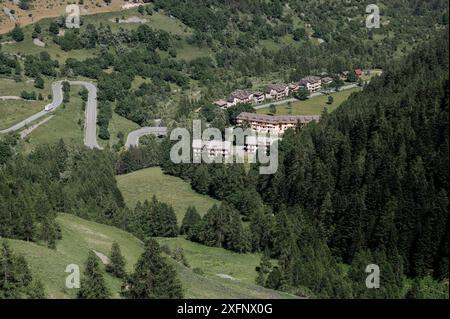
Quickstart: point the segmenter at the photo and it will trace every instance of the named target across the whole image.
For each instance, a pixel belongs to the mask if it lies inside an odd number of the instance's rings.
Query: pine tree
[[[23,41],[24,39],[24,34],[22,30],[19,25],[16,25],[12,31],[11,30],[10,34],[14,41],[19,42]]]
[[[110,297],[110,293],[108,289],[104,280],[103,275],[101,271],[98,259],[94,252],[90,251],[86,262],[84,274],[81,280],[80,285],[80,289],[77,294],[77,298],[82,299],[107,299]]]
[[[57,232],[57,227],[55,221],[50,218],[51,217],[45,216],[42,222],[41,229],[41,236],[40,234],[41,239],[47,242],[48,247],[55,250],[56,246]]]
[[[38,76],[37,78],[36,76],[35,83],[35,87],[40,89],[44,89],[45,83],[43,79],[41,78],[43,77]]]
[[[281,279],[282,275],[280,270],[278,267],[274,267],[274,269],[270,272],[266,281],[265,287],[276,290],[280,288],[281,284]]]
[[[59,32],[59,28],[60,30],[58,23],[56,21],[52,21],[50,24],[49,28],[49,32],[53,34],[53,35],[57,35]]]
[[[125,261],[121,253],[120,247],[118,243],[114,241],[111,248],[110,261],[106,266],[106,271],[110,273],[119,278],[123,278],[126,274],[125,269]]]
[[[153,239],[149,239],[146,243],[144,252],[139,259],[135,267],[135,271],[124,280],[122,293],[125,298],[134,299],[179,299],[183,298],[183,293],[181,284],[174,269],[161,254],[161,249],[158,243]]]
[[[26,261],[23,256],[15,256],[8,243],[4,240],[1,244],[0,249],[0,299],[14,299],[26,297],[26,293],[29,286],[32,281],[32,276]]]
[[[34,32],[38,33],[36,34],[41,34],[42,30],[42,29],[39,23],[36,23],[34,26]]]
[[[38,279],[34,279],[36,280],[33,280],[27,290],[27,294],[30,299],[45,299],[45,290],[44,286],[40,280]]]
[[[318,219],[318,227],[320,235],[327,241],[331,236],[334,230],[333,221],[334,214],[331,197],[331,193],[327,192],[322,204],[319,214]]]
[[[195,172],[192,179],[192,186],[194,190],[201,194],[208,194],[210,181],[208,171],[208,169],[206,165],[200,165],[195,171]]]
[[[267,248],[264,252],[263,256],[261,258],[260,265],[257,270],[258,270],[258,275],[256,281],[257,285],[265,286],[266,280],[267,275],[271,272],[272,266]]]
[[[188,240],[191,240],[197,237],[198,237],[196,233],[198,231],[198,227],[201,222],[201,217],[194,206],[189,206],[187,210],[183,219],[181,228],[180,229],[180,234],[185,235]]]

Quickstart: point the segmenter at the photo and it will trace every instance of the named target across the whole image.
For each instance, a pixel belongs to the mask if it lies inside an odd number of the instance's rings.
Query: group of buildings
[[[219,100],[214,102],[214,104],[222,108],[227,108],[232,107],[238,104],[260,104],[267,100],[280,100],[288,97],[292,93],[297,92],[302,88],[306,88],[311,93],[319,92],[324,84],[329,84],[334,80],[329,77],[307,76],[299,81],[288,84],[282,83],[271,84],[267,85],[264,91],[244,90],[236,90],[231,93],[226,100]]]
[[[197,140],[193,140],[192,144],[194,157],[206,154],[210,157],[217,157],[228,158],[235,155],[244,154],[252,155],[256,154],[259,149],[267,152],[275,139],[264,135],[276,134],[275,140],[280,140],[282,136],[288,129],[303,128],[306,124],[320,121],[320,115],[302,116],[304,115],[286,115],[274,116],[244,112],[237,116],[236,121],[237,125],[243,128],[249,128],[256,134],[245,136],[244,145],[234,145],[229,141],[219,141],[213,140],[209,141]],[[307,76],[299,81],[288,84],[280,83],[267,85],[264,91],[242,90],[236,90],[232,92],[226,100],[219,100],[213,103],[224,109],[240,104],[258,104],[268,100],[280,100],[286,98],[291,94],[297,92],[303,88],[307,89],[311,94],[320,91],[324,85],[329,85],[335,80],[325,75],[323,77],[315,76]],[[350,71],[344,71],[339,76],[340,79],[346,81]],[[362,69],[357,69],[353,71],[357,77],[361,77],[363,73]]]
[[[287,98],[291,94],[297,92],[303,88],[307,89],[310,93],[315,93],[321,90],[324,85],[330,85],[334,79],[324,74],[324,76],[313,76],[311,75],[303,78],[299,81],[288,84],[282,83],[270,84],[265,87],[264,91],[246,90],[239,89],[232,92],[225,101],[222,99],[214,102],[214,104],[224,109],[232,107],[238,104],[259,104],[264,102],[267,100],[279,100]],[[339,79],[346,80],[350,71],[345,71],[340,74]],[[362,69],[357,69],[353,71],[357,77],[362,76]]]
[[[238,126],[245,128],[249,128],[253,130],[255,134],[246,136],[245,137],[244,145],[235,146],[229,141],[219,141],[213,140],[209,141],[193,140],[192,148],[194,157],[199,156],[205,153],[210,157],[220,157],[227,158],[233,155],[245,154],[252,155],[256,154],[259,148],[267,153],[275,139],[264,135],[276,134],[275,140],[279,140],[284,133],[289,129],[301,128],[305,125],[312,122],[317,122],[321,119],[319,115],[305,116],[293,115],[273,116],[242,112],[236,119]]]
[[[237,116],[236,121],[239,126],[249,128],[253,130],[258,133],[271,134],[275,134],[281,136],[289,129],[301,128],[307,124],[311,122],[318,122],[320,119],[320,115],[284,115],[274,116],[244,112],[242,112]]]

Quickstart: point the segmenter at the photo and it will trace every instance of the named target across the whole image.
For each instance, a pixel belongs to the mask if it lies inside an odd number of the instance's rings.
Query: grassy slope
[[[325,108],[327,108],[328,112],[332,112],[349,97],[352,93],[360,90],[360,88],[354,88],[356,89],[347,90],[331,94],[335,100],[332,105],[327,105],[328,97],[324,95],[303,101],[297,101],[292,103],[292,115],[320,115]],[[289,114],[288,104],[284,104],[276,106],[277,111],[275,115],[285,115]],[[258,109],[257,112],[259,114],[270,114],[269,108]]]
[[[104,254],[108,255],[113,240],[118,241],[122,248],[122,252],[128,263],[127,267],[128,271],[132,269],[132,265],[137,259],[142,250],[141,242],[131,235],[127,233],[111,227],[86,221],[71,215],[67,215],[63,214],[58,217],[58,221],[61,226],[63,239],[58,242],[56,251],[36,244],[19,241],[11,241],[13,249],[18,253],[24,254],[34,274],[40,278],[45,286],[46,291],[50,298],[69,298],[75,296],[75,291],[66,289],[65,286],[65,279],[67,275],[65,271],[66,266],[70,264],[76,264],[80,266],[81,272],[89,251],[93,249]],[[106,274],[107,285],[111,290],[116,292],[115,297],[118,297],[118,292],[121,284],[120,281]]]
[[[142,243],[132,235],[116,228],[84,220],[72,215],[62,214],[57,218],[62,230],[63,239],[58,242],[56,251],[33,243],[14,240],[8,240],[16,253],[22,254],[26,257],[34,276],[39,277],[45,286],[48,297],[53,298],[70,298],[76,296],[76,291],[65,288],[65,278],[69,274],[65,273],[66,265],[73,264],[80,265],[81,272],[89,250],[95,250],[108,256],[113,240],[118,241],[127,264],[127,270],[131,271],[143,249]],[[247,278],[254,267],[258,257],[249,255],[238,255],[221,249],[202,247],[198,248],[182,239],[160,240],[172,247],[179,245],[186,248],[186,257],[193,266],[203,262],[196,260],[197,256],[221,256],[219,260],[223,263],[223,270],[216,264],[214,271],[225,273],[230,265],[229,260],[241,265],[238,273],[234,269],[233,274],[237,277],[234,281],[220,278],[214,275],[209,275],[211,271],[202,276],[195,274],[192,270],[181,265],[170,259],[178,271],[187,298],[289,298],[293,296],[261,288],[255,285]],[[113,297],[118,298],[121,285],[121,281],[105,273],[105,277],[108,287],[113,293]]]
[[[117,136],[119,132],[123,132],[126,140],[127,135],[132,131],[141,128],[138,124],[118,115],[118,114],[114,113],[109,125],[108,129],[110,134],[110,140],[102,140],[98,137],[98,142],[102,148],[107,146],[107,145],[111,146],[119,142],[119,140]],[[99,128],[97,125],[97,134],[99,130]]]
[[[177,247],[182,248],[188,260],[189,264],[192,268],[200,268],[207,276],[217,276],[217,274],[223,274],[228,275],[238,280],[252,285],[255,281],[256,277],[255,267],[259,265],[260,261],[260,256],[256,254],[241,254],[232,252],[224,249],[207,247],[203,245],[191,242],[180,237],[178,238],[159,238],[158,240],[161,245],[166,245],[172,250]]]
[[[31,79],[24,77],[24,80],[20,82],[15,82],[14,80],[5,78],[0,78],[0,96],[20,96],[21,92],[25,91],[29,92],[34,91],[38,94],[41,93],[46,99],[48,94],[51,94],[51,80],[45,77],[44,78],[45,85],[44,89],[38,89],[34,87],[34,79]]]
[[[80,87],[72,86],[70,102],[62,105],[53,113],[55,117],[36,129],[28,136],[26,140],[20,143],[20,148],[26,151],[33,149],[38,144],[52,143],[57,142],[61,137],[67,144],[76,145],[82,145],[84,138],[83,127],[84,129],[84,113],[82,109],[82,102],[81,98],[78,94]],[[81,126],[77,121],[81,120]]]
[[[10,1],[3,1],[8,9],[14,9],[16,13],[15,16],[20,20],[16,21],[21,25],[24,26],[49,17],[57,17],[66,14],[65,9],[68,3],[76,3],[79,1],[61,0],[33,0],[32,3],[33,7],[32,14],[32,19],[30,16],[30,11],[26,10],[22,10],[16,5],[15,5]],[[126,0],[113,0],[110,5],[106,6],[103,0],[90,0],[88,1],[84,1],[81,11],[81,15],[103,12],[117,11],[121,9],[122,4],[126,3]],[[9,20],[3,13],[0,17],[0,34],[5,33],[14,27],[14,23]]]
[[[134,207],[137,201],[151,200],[153,194],[160,200],[173,206],[179,222],[181,221],[188,206],[194,205],[201,215],[205,214],[208,209],[217,201],[205,195],[201,195],[195,192],[188,183],[179,178],[171,176],[164,175],[159,167],[154,167],[119,176],[117,178],[119,188],[124,196],[125,200],[130,207]]]
[[[44,107],[45,102],[39,101],[10,100],[2,101],[0,99],[0,129],[6,129],[28,117],[42,110]]]
[[[34,91],[37,95],[42,94],[44,101],[5,100],[0,100],[0,129],[7,128],[42,110],[45,105],[49,103],[48,95],[51,93],[51,80],[44,77],[45,85],[44,89],[38,89],[34,87],[34,81],[25,77],[23,81],[19,82],[15,82],[14,80],[5,78],[0,78],[0,96],[20,96],[22,91],[30,92]]]

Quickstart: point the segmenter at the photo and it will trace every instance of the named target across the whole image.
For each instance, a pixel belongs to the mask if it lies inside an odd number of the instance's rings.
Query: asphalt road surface
[[[139,139],[143,136],[152,134],[158,136],[163,136],[167,135],[167,128],[165,127],[144,127],[129,133],[126,143],[126,148],[128,148],[132,146],[134,146],[134,147],[139,145]]]
[[[62,102],[62,81],[54,82],[52,86],[53,96],[53,102],[46,106],[44,110],[34,114],[26,119],[16,124],[9,128],[0,131],[1,135],[2,134],[13,132],[19,130],[24,127],[49,113],[48,108],[52,111],[58,107]]]
[[[95,148],[101,149],[97,142],[97,136],[96,132],[97,126],[97,89],[95,85],[91,83],[82,81],[69,81],[71,86],[83,86],[89,91],[85,115],[85,133],[84,142],[85,146],[92,149]],[[37,113],[18,123],[7,129],[0,131],[1,134],[17,131],[21,129],[40,118],[54,112],[63,102],[62,81],[57,81],[52,84],[53,101],[49,104],[45,106],[44,110]]]
[[[84,142],[85,146],[92,149],[96,148],[101,150],[101,148],[97,142],[97,132],[96,134],[97,126],[97,87],[93,84],[88,82],[76,81],[70,81],[69,83],[72,85],[77,85],[84,86],[89,92],[88,96],[88,100],[86,105],[85,118],[85,133]]]

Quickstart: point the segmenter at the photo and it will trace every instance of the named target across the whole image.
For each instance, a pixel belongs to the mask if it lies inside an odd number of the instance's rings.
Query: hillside
[[[63,239],[58,242],[56,251],[37,244],[18,240],[8,240],[15,252],[24,255],[34,276],[41,279],[44,284],[46,292],[49,298],[73,298],[76,292],[65,288],[65,279],[67,275],[64,271],[68,264],[78,264],[82,268],[90,250],[94,250],[108,256],[113,241],[117,241],[121,247],[122,253],[127,263],[127,271],[131,271],[139,256],[143,251],[142,243],[132,235],[116,228],[84,220],[69,214],[60,214],[56,220],[61,226]],[[284,293],[273,291],[254,285],[251,277],[256,275],[254,269],[259,262],[259,257],[251,254],[243,255],[233,253],[222,249],[199,247],[182,239],[161,239],[160,242],[172,248],[181,247],[185,249],[185,254],[189,263],[194,267],[200,267],[206,275],[198,275],[190,268],[185,267],[171,259],[183,284],[187,298],[292,298],[292,296]],[[105,273],[107,285],[113,293],[113,298],[119,298],[121,282]],[[209,268],[205,261],[199,260],[198,257],[213,256],[219,256],[213,268]],[[213,273],[232,274],[236,280],[222,279]],[[239,266],[234,270],[230,269],[231,260]]]
[[[89,253],[108,255],[113,241],[118,241],[130,272],[143,250],[143,239],[153,237],[162,245],[161,252],[174,267],[188,298],[264,298],[377,299],[448,298],[449,228],[449,100],[448,1],[393,0],[380,4],[380,28],[367,27],[367,1],[315,0],[152,0],[146,5],[123,10],[124,0],[23,0],[17,7],[18,0],[0,0],[0,7],[10,7],[19,20],[15,27],[0,10],[0,217],[0,237],[10,242],[14,252],[25,256],[22,260],[1,249],[0,297],[33,297],[24,260],[28,262],[34,278],[43,283],[50,298],[74,298],[75,291],[64,288],[65,267],[69,264],[83,265]],[[141,127],[150,132],[156,124],[169,128],[190,128],[194,120],[223,132],[228,126],[252,126],[264,131],[284,129],[277,146],[275,174],[262,175],[259,164],[185,163],[175,164],[168,152],[176,142],[167,137],[145,136],[135,148],[124,144],[129,133]],[[160,260],[156,241],[147,246],[145,265],[128,284],[131,299],[182,295],[173,270]],[[68,28],[63,13],[64,6],[75,1],[82,6],[81,28]],[[240,122],[237,116],[242,112],[278,115],[322,115],[318,117],[284,117]],[[380,267],[380,289],[367,289],[367,264]],[[8,128],[39,110],[39,119],[20,127],[30,135],[10,134]],[[121,281],[105,273],[100,267],[114,298],[120,298]],[[51,101],[64,101],[52,114],[41,109]],[[89,82],[87,91],[67,84],[74,79]],[[50,90],[54,81],[63,81],[63,92]],[[157,279],[154,288],[147,275],[151,272]],[[285,131],[281,121],[296,127]],[[8,284],[10,273],[16,280],[17,285]],[[91,297],[107,296],[98,289]],[[215,146],[211,152],[229,153]],[[208,142],[201,153],[208,154]]]
[[[116,177],[119,189],[120,189],[128,206],[134,208],[138,200],[139,201],[151,200],[154,194],[160,201],[170,204],[173,207],[180,223],[186,211],[189,206],[195,206],[201,215],[205,214],[209,208],[219,202],[207,196],[196,193],[188,183],[179,178],[163,174],[159,167],[155,167],[137,171],[126,175],[120,175]]]
[[[14,11],[13,17],[15,17],[14,21],[8,17],[2,12],[0,12],[0,34],[6,33],[13,28],[15,23],[25,26],[26,25],[34,23],[48,17],[58,17],[66,14],[65,8],[69,4],[75,1],[61,0],[31,0],[27,9],[22,9],[16,4],[12,2],[4,3],[2,6]],[[129,3],[127,0],[112,0],[109,6],[104,0],[94,0],[90,1],[86,1],[81,7],[81,15],[83,15],[122,10],[124,5]]]
[[[326,242],[332,253],[355,267],[361,267],[370,260],[378,260],[391,275],[397,273],[397,279],[391,278],[389,290],[384,292],[389,297],[402,297],[402,275],[418,279],[431,274],[437,281],[448,285],[448,261],[449,221],[448,198],[449,94],[448,29],[439,33],[427,44],[422,46],[400,63],[391,63],[388,72],[368,85],[362,92],[353,95],[334,112],[323,118],[318,125],[310,126],[298,133],[290,135],[283,139],[280,170],[273,176],[260,176],[258,187],[265,201],[281,214],[287,205],[293,222],[305,218],[316,225],[316,230]],[[356,294],[373,296],[362,288],[355,289]],[[294,257],[281,256],[285,263],[296,262]],[[294,280],[298,284],[305,284],[304,279]],[[299,252],[307,249],[300,243]]]
[[[431,5],[411,0],[395,0],[381,6],[382,27],[369,31],[365,25],[365,3],[336,1],[320,2],[308,0],[300,3],[294,0],[240,1],[194,0],[188,6],[184,1],[154,0],[142,10],[136,8],[115,12],[115,7],[120,8],[121,1],[113,1],[110,6],[97,7],[96,1],[85,4],[108,12],[84,16],[81,28],[76,30],[66,29],[62,20],[57,18],[48,18],[22,28],[23,36],[14,40],[11,33],[2,37],[2,51],[12,58],[45,52],[60,64],[52,75],[25,71],[27,77],[18,82],[18,86],[38,76],[50,77],[53,81],[57,75],[70,78],[87,77],[99,83],[102,99],[111,102],[113,111],[141,126],[149,125],[153,120],[162,118],[168,123],[183,123],[186,119],[198,117],[197,110],[210,106],[214,100],[226,98],[234,89],[262,90],[269,83],[298,81],[308,75],[328,74],[335,77],[345,70],[384,68],[387,62],[400,58],[427,39],[427,36],[443,28],[448,20],[445,1],[440,0]],[[224,114],[219,108],[207,119],[221,123]],[[3,71],[6,77],[18,77],[19,69]],[[45,48],[33,44],[33,38],[45,42]],[[113,146],[117,140],[112,138],[104,143]],[[116,132],[112,128],[109,136],[114,136]],[[36,7],[42,3],[36,0]],[[44,2],[49,5],[55,2]]]
[[[252,230],[261,248],[269,247],[272,257],[278,259],[283,277],[288,279],[292,288],[307,287],[322,298],[404,298],[409,295],[442,298],[419,291],[420,280],[428,280],[439,289],[448,287],[448,220],[448,134],[449,128],[448,29],[439,33],[400,62],[392,61],[383,75],[364,87],[363,91],[354,93],[332,113],[323,115],[319,123],[309,125],[298,131],[286,132],[280,145],[278,171],[272,175],[259,175],[256,168],[247,175],[239,165],[174,165],[168,160],[162,166],[173,174],[201,185],[206,194],[233,204],[239,212],[250,217]],[[379,290],[366,290],[363,278],[365,266],[375,262],[384,274],[384,286]],[[267,204],[272,210],[264,215],[257,208]],[[286,283],[279,280],[269,286],[282,288]],[[341,268],[342,261],[350,267]],[[414,280],[413,288],[407,283]]]

